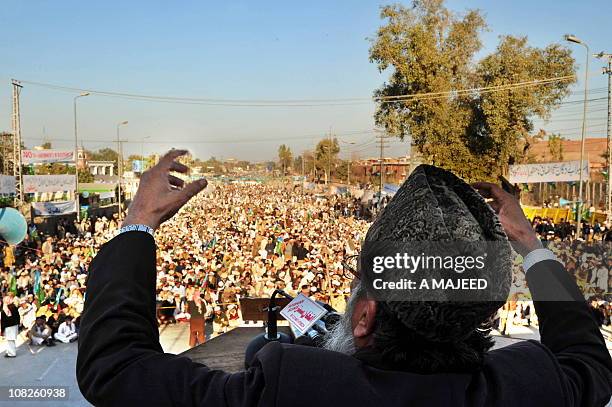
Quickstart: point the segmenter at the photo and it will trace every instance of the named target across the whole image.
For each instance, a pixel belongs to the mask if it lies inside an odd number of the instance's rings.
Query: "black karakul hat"
[[[495,300],[479,301],[454,301],[450,292],[447,298],[444,293],[433,302],[420,297],[410,298],[410,293],[404,294],[405,300],[379,301],[380,305],[387,308],[404,326],[430,341],[449,342],[466,338],[506,302],[511,282],[512,251],[509,241],[496,214],[476,190],[449,171],[430,165],[420,165],[412,173],[374,222],[368,231],[364,243],[385,241],[392,242],[495,242],[495,256],[489,256],[486,267],[480,273],[496,291]],[[371,271],[362,269],[361,273],[367,278]]]

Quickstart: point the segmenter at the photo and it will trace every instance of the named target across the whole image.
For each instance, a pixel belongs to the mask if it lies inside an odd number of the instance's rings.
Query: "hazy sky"
[[[67,1],[1,0],[0,24],[3,33],[0,48],[0,130],[10,130],[11,78],[81,88],[139,94],[218,99],[318,99],[366,97],[387,78],[368,61],[369,41],[379,25],[379,6],[387,2],[367,1],[312,1],[304,2],[248,1],[238,2],[182,1]],[[129,119],[121,134],[128,141],[125,153],[155,153],[174,147],[186,147],[202,159],[210,156],[256,160],[275,158],[278,145],[284,142],[297,152],[310,148],[331,128],[344,141],[356,142],[361,158],[375,153],[372,134],[374,105],[369,102],[346,106],[247,107],[177,104],[129,100],[93,95],[79,100],[79,135],[86,148],[97,149],[114,142],[116,123]],[[485,52],[493,50],[501,34],[529,35],[531,44],[539,46],[561,41],[563,33],[572,32],[590,44],[593,53],[603,50],[612,53],[612,4],[609,0],[591,1],[466,1],[453,0],[447,6],[456,11],[479,7],[484,13],[491,30],[484,34]],[[21,102],[23,135],[27,146],[39,145],[44,138],[58,148],[73,148],[72,92],[60,91],[24,83]],[[559,131],[569,139],[580,135],[581,104],[564,105],[545,128]],[[591,104],[589,128],[591,136],[605,136],[606,102],[602,99]],[[601,73],[602,61],[590,59],[591,98],[605,98],[606,79]],[[406,144],[395,142],[388,155],[406,154]],[[582,70],[585,56],[584,48],[572,45]],[[583,89],[582,71],[576,91]],[[579,92],[568,100],[581,100]]]

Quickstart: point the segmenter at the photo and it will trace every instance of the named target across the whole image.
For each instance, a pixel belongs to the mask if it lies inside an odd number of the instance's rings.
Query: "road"
[[[31,352],[28,345],[24,344],[18,348],[18,357],[13,359],[0,358],[0,382],[4,386],[66,386],[68,390],[68,401],[0,401],[0,407],[54,406],[90,406],[82,396],[77,386],[75,375],[77,343],[65,344],[60,343],[53,347],[33,347]]]
[[[64,386],[68,388],[69,400],[59,401],[0,401],[0,407],[48,407],[71,407],[90,406],[79,391],[75,376],[77,349],[77,343],[66,344],[60,343],[53,347],[44,346],[31,348],[23,342],[23,336],[18,341],[18,358],[10,359],[0,357],[0,386]],[[186,323],[163,326],[160,330],[160,342],[165,352],[176,354],[180,353],[188,349],[189,325]],[[0,355],[4,355],[6,342],[0,340]]]

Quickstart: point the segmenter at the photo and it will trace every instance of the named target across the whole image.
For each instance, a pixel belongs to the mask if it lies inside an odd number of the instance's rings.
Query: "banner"
[[[15,178],[14,176],[4,175],[0,175],[0,194],[15,194],[16,192],[16,187]]]
[[[25,193],[44,192],[74,191],[76,186],[76,180],[75,175],[67,174],[60,175],[23,175],[23,188]]]
[[[33,202],[32,207],[35,216],[52,216],[63,215],[77,212],[76,211],[76,201],[61,201],[59,202]]]
[[[74,162],[74,151],[72,150],[68,151],[64,150],[22,150],[22,164],[26,165],[28,164],[45,163],[68,162]]]
[[[109,191],[107,192],[100,192],[99,195],[100,199],[114,199],[115,197],[115,191]]]
[[[578,181],[580,177],[580,160],[563,162],[515,165],[509,166],[509,181],[512,183],[529,183],[552,182],[561,182]],[[587,180],[589,175],[589,163],[585,159],[583,170],[583,180]]]

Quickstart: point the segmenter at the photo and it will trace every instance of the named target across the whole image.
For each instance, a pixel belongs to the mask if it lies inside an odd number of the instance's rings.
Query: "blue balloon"
[[[0,209],[0,234],[8,244],[15,245],[20,243],[25,239],[27,232],[27,223],[25,217],[18,211],[13,208],[8,207]]]

